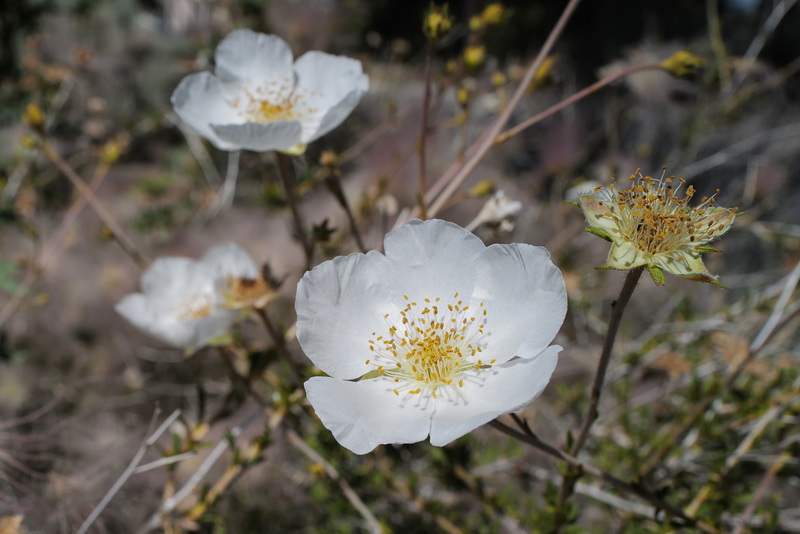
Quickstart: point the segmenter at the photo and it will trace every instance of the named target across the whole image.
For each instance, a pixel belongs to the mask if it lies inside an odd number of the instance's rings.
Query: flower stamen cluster
[[[421,311],[417,302],[411,301],[405,294],[406,306],[400,312],[400,325],[391,324],[389,313],[384,316],[389,325],[388,335],[376,336],[378,332],[372,332],[372,337],[369,341],[369,348],[376,356],[364,363],[377,367],[375,374],[393,379],[397,386],[393,393],[399,396],[401,391],[414,395],[425,392],[437,398],[437,389],[453,385],[463,388],[465,372],[490,368],[495,359],[487,365],[480,359],[475,359],[483,350],[481,339],[484,335],[487,312],[482,301],[477,316],[470,313],[470,305],[465,306],[455,293],[452,304],[442,305],[439,298],[425,299]]]
[[[708,273],[699,257],[700,253],[714,250],[704,245],[729,230],[738,210],[716,207],[716,198],[720,190],[710,197],[703,197],[697,206],[689,206],[697,191],[690,184],[681,195],[685,181],[672,176],[657,178],[642,175],[638,170],[628,178],[630,183],[625,189],[619,190],[614,179],[608,188],[596,187],[593,194],[580,196],[580,204],[590,224],[588,230],[614,243],[605,267],[626,270],[645,265],[658,284],[663,284],[663,270],[682,277],[715,283],[717,279]]]
[[[271,80],[253,89],[243,85],[239,89],[244,96],[236,99],[232,104],[240,116],[247,122],[263,124],[279,121],[289,121],[300,120],[309,115],[313,114],[317,111],[308,105],[311,96],[318,98],[323,96],[312,91],[305,91],[299,87],[294,87],[291,79],[285,78],[281,81]]]

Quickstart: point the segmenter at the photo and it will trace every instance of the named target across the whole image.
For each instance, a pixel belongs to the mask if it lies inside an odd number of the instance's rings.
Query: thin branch
[[[156,512],[137,530],[139,534],[147,533],[158,527],[162,516],[169,513],[198,486],[209,471],[230,445],[229,435],[234,440],[246,428],[262,415],[263,410],[259,409],[250,415],[241,423],[229,431],[227,436],[222,438],[180,490],[164,501]]]
[[[586,418],[571,453],[577,456],[583,447],[589,434],[591,427],[598,417],[598,405],[606,372],[623,313],[626,307],[643,271],[644,266],[629,270],[617,301],[612,304],[612,312],[597,369],[592,386],[591,392],[590,405]]]
[[[800,313],[800,306],[789,310],[780,322],[771,327],[765,336],[758,335],[759,344],[751,343],[748,348],[748,353],[730,372],[720,388],[714,391],[696,405],[694,410],[688,419],[681,427],[671,430],[665,437],[660,447],[656,450],[644,455],[649,459],[638,473],[637,478],[642,478],[656,468],[675,443],[683,439],[686,435],[702,417],[717,397],[720,392],[729,391],[739,376],[774,336],[794,320]],[[794,270],[787,278],[782,295],[788,291],[792,293],[797,283],[794,279]],[[800,263],[796,269],[800,268]],[[762,328],[762,332],[767,331]]]
[[[420,134],[418,145],[419,167],[419,182],[418,205],[422,219],[426,218],[425,193],[427,189],[426,176],[426,141],[428,126],[428,120],[431,92],[430,88],[434,56],[435,52],[433,43],[429,43],[424,76],[424,95],[422,103]]]
[[[67,232],[72,226],[88,203],[87,197],[81,195],[73,203],[65,215],[52,237],[47,241],[30,267],[25,276],[15,290],[11,298],[5,305],[0,313],[0,328],[14,314],[25,298],[40,272],[45,269],[56,256]],[[107,164],[101,164],[96,170],[90,186],[92,191],[96,191],[104,181],[110,168]]]
[[[306,443],[293,429],[287,428],[286,431],[289,443],[309,459],[322,467],[329,478],[339,486],[345,497],[359,513],[366,522],[370,532],[374,534],[381,534],[384,532],[380,524],[376,518],[358,495],[347,482],[330,463]]]
[[[562,32],[568,21],[580,2],[580,0],[570,0],[537,56],[530,66],[516,91],[512,97],[508,106],[489,129],[474,154],[459,170],[438,198],[434,201],[429,210],[428,216],[432,217],[439,213],[448,200],[462,184],[494,145],[495,140],[509,120],[512,114],[526,93],[529,86],[535,77],[540,67],[554,46],[555,42]]]
[[[293,174],[291,170],[291,159],[286,155],[278,151],[274,152],[276,164],[281,181],[284,188],[287,203],[291,211],[296,237],[301,243],[306,259],[306,271],[311,269],[313,253],[313,244],[310,240],[309,235],[305,232],[302,218],[294,191],[294,185]]]
[[[765,495],[772,481],[778,473],[792,457],[792,453],[787,450],[782,453],[763,477],[752,498],[745,509],[741,517],[737,519],[738,524],[733,534],[742,534],[747,526],[756,509]]]
[[[164,421],[155,431],[151,433],[158,416],[161,411],[157,408],[151,420],[150,426],[148,430],[148,437],[145,439],[127,468],[79,528],[76,534],[85,534],[94,522],[117,493],[127,481],[135,472],[141,460],[144,456],[148,448],[152,446],[180,415],[182,410],[177,409],[168,417]]]
[[[640,485],[634,485],[626,482],[605,471],[586,463],[548,443],[541,440],[531,432],[519,432],[496,419],[487,423],[494,428],[551,456],[563,461],[572,467],[581,472],[602,480],[628,493],[636,495],[654,505],[656,509],[663,510],[668,514],[684,521],[686,526],[692,526],[707,534],[719,534],[718,530],[712,526],[687,516],[683,511],[658,497]]]
[[[634,73],[647,70],[664,69],[660,63],[652,63],[632,66],[598,81],[559,103],[522,122],[497,136],[495,143],[499,145],[515,135],[563,109],[588,96],[601,88],[617,81]]]
[[[147,262],[137,247],[117,223],[114,218],[96,197],[92,189],[84,183],[80,177],[65,160],[61,158],[56,149],[48,139],[42,138],[42,150],[46,157],[53,162],[87,201],[111,232],[122,248],[141,269],[146,268]]]

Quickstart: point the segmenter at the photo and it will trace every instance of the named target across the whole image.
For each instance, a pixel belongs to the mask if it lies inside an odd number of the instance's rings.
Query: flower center
[[[307,104],[307,97],[302,90],[294,86],[294,81],[287,78],[282,80],[272,80],[256,87],[240,87],[243,96],[236,99],[233,104],[233,108],[240,109],[239,113],[247,122],[266,123],[280,121],[297,121],[299,117],[314,112]]]
[[[249,307],[263,308],[272,296],[271,288],[265,279],[260,275],[255,278],[240,278],[229,276],[226,280],[226,289],[224,293],[225,301],[224,307],[231,309],[237,309]]]
[[[728,224],[722,217],[732,218],[736,212],[735,208],[726,213],[707,214],[707,210],[715,205],[715,195],[720,193],[719,188],[711,198],[703,197],[700,204],[689,208],[688,203],[695,194],[694,187],[690,185],[681,199],[677,196],[685,181],[681,178],[677,187],[673,186],[674,177],[662,177],[658,179],[642,175],[637,172],[629,177],[631,185],[613,197],[614,186],[613,179],[610,187],[612,194],[606,201],[605,206],[609,211],[604,215],[613,218],[617,227],[611,232],[621,235],[625,242],[632,243],[641,251],[651,255],[667,252],[693,248],[695,241],[702,242],[710,240],[715,232],[723,230]]]
[[[405,295],[406,306],[400,313],[399,324],[394,324],[389,320],[390,314],[384,316],[389,325],[388,334],[376,336],[374,331],[368,347],[376,356],[366,361],[367,365],[376,366],[376,370],[367,375],[387,377],[395,382],[394,394],[399,395],[401,391],[410,394],[430,393],[435,399],[438,389],[449,386],[459,387],[476,372],[490,367],[494,360],[486,364],[478,358],[485,345],[481,343],[486,323],[487,312],[482,301],[474,311],[470,306],[464,306],[456,293],[450,304],[440,304],[440,298],[431,299],[425,298],[423,303],[413,302]]]
[[[192,295],[186,298],[177,306],[178,320],[199,319],[210,316],[213,310],[211,297],[204,294],[202,295]]]

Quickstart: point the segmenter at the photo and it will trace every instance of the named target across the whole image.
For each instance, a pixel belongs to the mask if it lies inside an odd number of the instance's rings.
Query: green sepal
[[[646,264],[646,268],[653,280],[656,285],[666,285],[666,279],[664,273],[662,269],[654,265],[650,264]]]
[[[365,380],[377,378],[382,375],[381,374],[381,373],[377,368],[366,373],[362,376],[360,380]]]
[[[580,208],[581,207],[579,203],[575,201],[571,201],[565,200],[564,202],[567,204]]]
[[[681,277],[690,280],[703,282],[710,283],[719,287],[723,289],[728,290],[729,288],[720,283],[716,278],[710,275],[706,274],[698,274],[696,275],[691,275],[683,276]]]
[[[710,246],[706,245],[695,245],[695,250],[700,253],[719,252],[720,252],[720,250]]]
[[[595,270],[619,270],[614,267],[607,265],[603,265],[601,266],[595,267]]]
[[[604,239],[609,242],[613,243],[614,241],[613,237],[605,230],[601,228],[592,226],[589,226],[585,228],[588,232],[593,234]]]

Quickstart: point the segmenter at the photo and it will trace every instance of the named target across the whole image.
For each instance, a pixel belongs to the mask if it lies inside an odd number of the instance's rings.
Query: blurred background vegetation
[[[345,124],[314,144],[295,165],[302,208],[318,242],[318,260],[355,251],[346,220],[328,190],[320,158],[327,149],[346,156],[340,178],[369,248],[377,248],[401,207],[414,206],[417,182],[416,146],[428,44],[420,28],[429,2],[377,0],[11,0],[0,6],[0,306],[4,307],[0,329],[0,516],[20,514],[28,532],[74,532],[111,487],[142,443],[156,405],[166,414],[179,407],[185,415],[147,457],[195,448],[199,457],[131,477],[90,531],[134,533],[197,468],[204,454],[257,406],[212,349],[187,358],[135,332],[110,310],[122,295],[137,288],[140,271],[114,242],[107,227],[88,208],[68,225],[69,209],[81,198],[50,160],[23,119],[31,102],[43,110],[45,135],[86,182],[96,181],[98,197],[147,255],[199,255],[218,242],[237,241],[280,280],[280,298],[269,307],[280,329],[292,333],[294,286],[303,272],[302,250],[292,235],[285,198],[268,155],[243,153],[232,207],[217,205],[229,158],[178,123],[168,99],[183,75],[212,67],[215,44],[238,26],[280,35],[297,56],[314,49],[359,58],[370,77],[371,90]],[[501,189],[524,204],[511,233],[483,226],[477,232],[487,243],[517,241],[547,246],[567,280],[571,309],[557,342],[566,348],[546,394],[522,412],[538,434],[562,446],[581,420],[609,309],[624,275],[592,270],[605,260],[606,244],[585,232],[581,212],[563,203],[572,188],[634,173],[683,175],[704,196],[721,188],[717,204],[747,210],[706,263],[730,291],[669,277],[665,288],[642,281],[626,315],[586,460],[627,480],[642,484],[682,509],[698,498],[696,514],[723,531],[732,531],[753,502],[746,529],[756,532],[800,532],[798,336],[791,321],[731,380],[784,288],[791,288],[800,248],[800,9],[788,0],[583,1],[555,47],[554,60],[513,115],[514,124],[627,66],[664,60],[681,48],[705,58],[705,67],[687,80],[647,71],[601,90],[496,148],[442,217],[466,226],[494,190]],[[238,329],[239,361],[261,393],[285,411],[284,418],[350,483],[387,530],[402,532],[672,532],[658,511],[593,479],[582,478],[566,511],[558,507],[562,465],[486,428],[439,450],[426,443],[382,447],[366,457],[353,456],[313,419],[288,370],[255,320]],[[455,27],[436,49],[428,179],[436,179],[491,123],[560,15],[565,1],[505,1],[503,19],[483,33],[470,30],[469,23],[488,3],[477,0],[449,3]],[[280,428],[264,435],[264,420],[243,430],[238,447],[260,440],[269,447],[208,509],[189,520],[197,495],[158,527],[171,532],[367,532],[367,528],[332,478],[293,447]],[[486,48],[481,61],[464,66],[464,50],[475,43]],[[709,409],[689,428],[694,409],[710,399]],[[188,437],[202,423],[210,423],[202,440]],[[307,364],[297,344],[289,340],[296,363]],[[223,474],[223,464],[209,473],[211,483]]]

